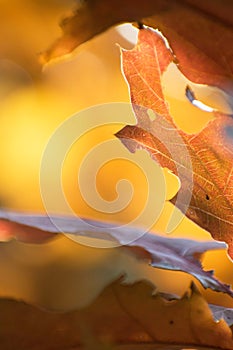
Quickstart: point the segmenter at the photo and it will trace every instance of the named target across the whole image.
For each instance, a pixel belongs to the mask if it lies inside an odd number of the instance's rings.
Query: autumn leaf
[[[111,3],[105,0],[86,0],[77,10],[74,15],[64,20],[61,25],[63,32],[63,36],[54,43],[41,57],[43,63],[71,52],[79,45],[113,25],[124,22],[130,22],[137,21],[158,29],[165,35],[177,59],[178,67],[188,78],[194,82],[218,86],[226,90],[231,94],[233,87],[232,79],[233,77],[233,48],[230,44],[233,40],[233,22],[232,18],[233,4],[231,0],[209,0],[204,2],[199,0],[187,0],[183,1],[163,0],[148,0],[144,1],[136,0],[129,0],[126,2],[113,0]]]
[[[166,48],[162,38],[155,31],[148,29],[140,30],[138,45],[131,51],[123,51],[123,65],[125,75],[130,87],[131,97],[138,124],[134,126],[127,126],[115,135],[132,151],[141,148],[145,149],[164,167],[168,168],[180,177],[181,187],[177,195],[171,200],[185,215],[203,228],[209,231],[215,240],[223,240],[229,244],[229,254],[233,257],[233,213],[232,190],[233,186],[232,159],[233,149],[232,142],[233,118],[219,114],[199,133],[190,135],[177,128],[169,113],[169,108],[164,98],[161,83],[161,75],[171,60],[170,50]],[[151,108],[155,113],[155,118],[151,120]]]
[[[142,229],[114,225],[83,218],[59,216],[31,215],[13,212],[0,211],[0,240],[2,241],[14,238],[29,243],[42,243],[49,239],[53,238],[55,233],[63,232],[82,237],[98,238],[101,246],[101,240],[105,239],[116,243],[132,251],[141,259],[149,260],[153,267],[171,270],[182,271],[190,274],[198,279],[204,288],[210,288],[213,290],[226,293],[233,296],[233,292],[229,286],[217,280],[213,275],[213,271],[204,271],[199,260],[202,254],[209,250],[220,249],[226,248],[224,244],[217,242],[202,242],[186,239],[165,237],[154,234],[147,233]]]
[[[155,13],[152,17],[141,20],[143,23],[154,28],[159,28],[168,41],[178,61],[178,66],[180,70],[187,78],[193,82],[216,86],[221,88],[232,95],[233,87],[233,46],[228,44],[233,40],[233,21],[226,15],[227,11],[233,12],[233,3],[228,1],[220,3],[220,1],[205,2],[202,6],[200,1],[187,1],[185,5],[181,2],[172,2],[169,6],[169,10],[159,14]],[[219,5],[221,5],[222,11],[219,18]]]
[[[60,38],[45,52],[40,57],[43,64],[58,57],[68,54],[73,51],[76,47],[112,26],[118,23],[136,20],[141,18],[143,16],[148,16],[155,12],[153,10],[163,7],[163,2],[159,1],[157,6],[154,1],[151,0],[142,2],[137,0],[129,0],[126,2],[116,0],[109,2],[105,0],[104,1],[98,0],[88,0],[81,2],[72,16],[64,19],[61,23],[61,27],[64,35]]]
[[[232,331],[223,319],[219,320],[209,308],[207,303],[192,282],[191,289],[182,298],[175,300],[167,300],[164,295],[154,294],[154,287],[147,282],[142,281],[131,285],[122,284],[120,280],[111,284],[89,305],[79,310],[66,313],[54,313],[38,309],[36,307],[12,300],[0,299],[0,336],[2,349],[13,349],[18,348],[26,350],[81,349],[115,349],[115,345],[125,345],[127,349],[133,349],[138,342],[143,343],[145,349],[150,345],[160,344],[160,347],[171,348],[173,344],[184,346],[209,346],[213,349],[233,349]]]
[[[136,284],[138,285],[132,286],[133,292],[126,289],[126,293],[118,293],[118,298],[129,314],[133,315],[134,319],[141,323],[153,339],[157,339],[161,342],[176,343],[183,343],[213,346],[218,347],[231,347],[232,336],[222,319],[217,323],[220,327],[217,331],[216,324],[206,302],[192,282],[191,287],[191,294],[186,294],[180,299],[168,303],[161,299],[159,295],[155,295],[151,301],[148,297],[150,294],[150,288],[141,283]],[[218,334],[214,342],[210,335],[217,332]],[[152,301],[153,299],[157,309],[154,309]],[[219,343],[224,339],[226,342],[224,345]],[[213,328],[209,335],[208,327]],[[138,296],[140,294],[140,303]],[[227,337],[231,341],[227,341]]]

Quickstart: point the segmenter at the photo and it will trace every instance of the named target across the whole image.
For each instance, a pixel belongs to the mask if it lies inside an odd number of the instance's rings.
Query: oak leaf
[[[191,274],[200,281],[204,288],[210,288],[213,290],[226,293],[233,296],[233,292],[228,285],[221,282],[215,278],[212,271],[204,271],[199,260],[203,253],[210,250],[222,249],[226,246],[222,243],[216,242],[200,242],[188,239],[164,237],[153,233],[147,233],[142,229],[114,225],[109,223],[98,222],[93,220],[75,217],[35,215],[24,214],[15,212],[0,211],[0,240],[2,241],[14,238],[29,243],[42,243],[49,239],[54,238],[56,233],[63,232],[82,237],[93,237],[99,239],[101,248],[101,240],[105,239],[116,243],[124,248],[129,249],[140,259],[149,260],[153,267],[171,270],[182,271]]]
[[[140,30],[138,44],[132,51],[123,51],[123,65],[124,73],[130,87],[131,99],[137,120],[137,126],[127,126],[116,134],[129,150],[133,152],[138,148],[144,148],[151,154],[152,158],[159,162],[162,167],[166,167],[179,177],[181,184],[177,195],[171,200],[185,215],[203,228],[209,231],[214,239],[227,242],[229,246],[229,254],[233,258],[233,198],[232,194],[233,184],[233,145],[232,141],[233,119],[227,115],[216,114],[215,119],[209,122],[207,126],[199,133],[190,135],[177,128],[169,112],[169,107],[164,98],[161,82],[161,77],[172,58],[171,52],[159,34],[149,28]]]
[[[233,40],[233,21],[226,12],[230,10],[231,14],[233,10],[233,3],[228,1],[222,2],[221,6],[222,10],[220,12],[220,2],[216,1],[200,3],[200,1],[191,0],[193,1],[179,2],[171,2],[168,9],[162,13],[155,13],[152,17],[141,20],[143,23],[151,27],[159,29],[167,39],[177,59],[178,66],[181,72],[190,80],[196,83],[211,85],[221,88],[232,95],[233,89],[233,46],[228,44]]]
[[[176,300],[167,300],[164,295],[154,294],[153,286],[147,282],[142,281],[132,285],[124,285],[117,281],[108,286],[90,305],[75,311],[64,313],[55,313],[42,310],[30,305],[12,300],[0,299],[0,328],[1,350],[18,348],[28,350],[89,349],[118,349],[117,345],[123,346],[127,349],[133,349],[139,342],[145,349],[149,346],[172,349],[175,344],[181,346],[193,346],[198,347],[207,346],[213,349],[233,349],[232,331],[222,318],[216,322],[207,304],[193,283],[190,290],[181,298]]]
[[[204,2],[199,0],[179,0],[175,1],[171,0],[147,0],[143,1],[137,0],[128,0],[127,2],[116,0],[110,2],[106,0],[85,0],[73,15],[63,21],[61,25],[63,32],[63,36],[54,43],[41,57],[43,63],[72,52],[76,47],[112,26],[124,22],[130,22],[137,21],[158,29],[166,36],[173,51],[176,56],[179,69],[191,80],[197,83],[213,85],[221,87],[226,90],[231,94],[233,89],[233,46],[230,44],[233,40],[233,21],[232,16],[233,8],[233,4],[231,0],[209,0]]]

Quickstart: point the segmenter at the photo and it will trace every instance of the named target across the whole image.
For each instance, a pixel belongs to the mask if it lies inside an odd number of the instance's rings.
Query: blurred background
[[[46,209],[42,200],[40,188],[40,167],[44,150],[55,130],[70,117],[78,114],[82,122],[85,109],[101,104],[122,103],[129,103],[129,90],[121,71],[119,46],[128,49],[132,48],[136,40],[137,31],[130,24],[111,29],[80,47],[71,55],[41,68],[37,57],[62,34],[58,24],[65,15],[70,13],[75,4],[72,0],[49,0],[45,1],[15,0],[10,1],[0,0],[0,151],[0,207],[15,210],[45,213]],[[64,235],[46,244],[41,245],[25,244],[14,241],[0,244],[0,296],[13,297],[54,309],[67,310],[88,304],[101,291],[103,287],[126,271],[130,280],[145,278],[152,280],[160,291],[182,294],[187,289],[192,278],[184,273],[154,269],[136,260],[122,248],[106,249],[98,249],[87,247],[71,240]],[[127,223],[139,216],[146,203],[149,191],[146,173],[142,170],[142,163],[149,174],[154,174],[155,182],[155,209],[160,213],[152,226],[153,231],[164,235],[169,218],[174,208],[169,202],[160,201],[165,196],[167,201],[174,196],[179,187],[179,181],[165,169],[163,175],[166,183],[160,184],[161,170],[148,156],[137,154],[126,159],[116,159],[126,156],[127,151],[113,135],[126,124],[135,122],[133,115],[128,107],[128,113],[115,122],[99,126],[81,136],[69,149],[64,160],[62,171],[62,184],[65,197],[71,209],[80,216],[107,221]],[[185,97],[185,88],[188,83],[202,101],[225,112],[230,112],[230,107],[227,98],[220,90],[203,86],[198,86],[187,81],[172,64],[163,77],[164,92],[169,103],[171,112],[178,126],[188,133],[197,132],[214,116],[195,108]],[[98,161],[89,162],[84,171],[83,177],[86,181],[86,189],[95,188],[105,201],[114,201],[117,197],[117,183],[122,179],[127,179],[133,188],[132,197],[124,209],[112,214],[98,211],[83,198],[78,181],[78,172],[86,155],[98,145],[106,143],[104,151],[105,158],[110,160],[112,150],[110,145],[112,141],[119,144],[119,156],[107,162],[96,172]],[[206,253],[203,262],[205,269],[214,269],[217,277],[227,283],[233,283],[233,267],[225,251]],[[171,233],[171,237],[183,237],[201,240],[211,240],[210,235],[185,217],[176,229]],[[209,291],[204,291],[197,282],[209,302],[233,307],[233,303],[230,297]],[[65,213],[64,203],[57,202],[56,213]],[[145,225],[144,218],[139,219],[138,224]],[[89,175],[95,173],[97,178]]]

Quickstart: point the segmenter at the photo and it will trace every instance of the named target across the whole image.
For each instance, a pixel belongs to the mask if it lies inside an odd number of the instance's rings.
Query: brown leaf
[[[159,295],[155,295],[152,299],[147,297],[151,292],[151,288],[142,283],[132,286],[133,292],[126,289],[124,293],[117,294],[121,304],[127,311],[131,315],[144,327],[153,339],[157,339],[161,342],[176,343],[182,343],[213,346],[220,347],[232,347],[232,336],[224,320],[218,322],[219,328],[215,326],[218,324],[213,321],[213,317],[207,303],[201,295],[195,285],[191,283],[191,294],[186,293],[181,299],[168,302],[163,300]],[[213,342],[212,335],[217,334]],[[226,342],[224,345],[222,342],[225,337]],[[208,331],[212,329],[210,333]]]
[[[181,179],[181,187],[176,197],[171,200],[188,217],[196,223],[211,233],[214,239],[223,240],[229,244],[229,253],[233,258],[233,198],[232,194],[233,182],[233,145],[232,141],[233,121],[231,117],[219,114],[198,134],[190,135],[176,128],[163,95],[161,83],[161,75],[171,59],[170,51],[164,45],[161,50],[162,40],[157,33],[149,29],[140,31],[138,44],[133,51],[123,52],[123,62],[124,72],[130,86],[131,98],[138,123],[134,126],[127,126],[115,135],[133,152],[138,148],[144,148],[164,167],[168,168]],[[151,120],[151,109],[156,113]]]
[[[220,2],[214,1],[208,3],[204,2],[204,6],[198,1],[186,1],[186,5],[182,2],[170,2],[168,10],[158,14],[157,13],[152,17],[141,20],[145,25],[160,29],[170,43],[172,49],[178,60],[178,67],[185,76],[193,82],[217,86],[232,94],[233,90],[233,46],[229,44],[233,39],[233,21],[231,15],[231,23],[229,23],[229,17],[226,12],[233,12],[233,3],[228,1],[220,5],[226,11],[221,13],[221,18],[218,17],[219,6]],[[190,7],[188,3],[193,4]]]
[[[189,79],[199,83],[214,85],[222,87],[232,93],[233,85],[232,81],[233,75],[233,46],[230,44],[233,40],[233,21],[232,17],[233,7],[233,2],[230,0],[210,0],[206,1],[194,0],[179,0],[175,1],[171,0],[147,0],[143,1],[137,0],[128,0],[127,2],[116,0],[110,2],[105,0],[86,0],[73,16],[66,19],[62,24],[63,36],[55,42],[53,46],[42,55],[41,60],[45,63],[54,58],[70,53],[79,45],[105,30],[111,26],[122,22],[133,21],[138,21],[155,28],[159,28],[168,39],[171,46],[178,60],[180,69]],[[146,17],[154,15],[149,18]]]
[[[76,47],[90,39],[94,36],[104,31],[113,25],[123,22],[138,20],[144,16],[148,16],[155,12],[153,11],[158,8],[164,7],[163,3],[164,1],[159,0],[156,5],[153,0],[146,1],[128,0],[127,2],[116,0],[110,2],[105,0],[87,0],[82,2],[72,16],[69,17],[62,21],[61,26],[64,35],[56,41],[46,52],[41,55],[41,62],[46,63],[51,60],[64,55],[68,54],[73,51]]]
[[[82,309],[67,313],[52,313],[17,301],[0,299],[0,330],[1,350],[9,349],[40,350],[78,349],[82,348],[89,349],[106,349],[108,344],[110,349],[115,349],[114,345],[129,345],[130,350],[138,343],[146,345],[153,344],[168,345],[169,350],[173,344],[199,346],[209,346],[213,349],[233,349],[232,332],[224,320],[214,321],[212,314],[207,304],[195,286],[191,284],[191,292],[186,293],[181,299],[168,301],[158,294],[152,296],[153,286],[145,282],[140,282],[130,286],[122,285],[117,281],[106,288],[92,304]],[[106,347],[100,347],[100,343]]]

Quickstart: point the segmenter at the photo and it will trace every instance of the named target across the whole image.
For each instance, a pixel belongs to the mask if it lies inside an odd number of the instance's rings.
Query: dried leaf
[[[191,292],[186,293],[181,299],[169,301],[158,294],[152,296],[153,286],[145,282],[140,282],[130,286],[122,285],[117,281],[106,288],[94,302],[85,308],[70,313],[51,313],[17,301],[0,299],[0,328],[1,350],[18,348],[26,350],[41,350],[78,349],[82,348],[89,349],[103,349],[108,347],[114,349],[117,345],[129,345],[131,349],[138,343],[143,343],[145,347],[149,345],[168,345],[169,349],[175,344],[198,346],[209,346],[213,349],[233,349],[232,332],[224,320],[214,321],[212,314],[206,302],[193,283],[191,287]]]
[[[217,114],[215,119],[209,123],[201,132],[191,135],[184,132],[176,127],[169,112],[169,108],[164,98],[161,83],[161,75],[171,59],[170,50],[166,48],[162,38],[155,31],[148,29],[140,30],[138,45],[133,50],[123,52],[123,62],[124,72],[130,87],[131,97],[138,124],[134,126],[127,126],[115,135],[133,152],[138,148],[145,148],[160,165],[169,169],[180,178],[181,186],[177,195],[171,200],[185,215],[203,228],[209,231],[214,239],[227,242],[229,246],[229,254],[233,258],[233,198],[232,194],[233,182],[233,145],[232,141],[233,119],[228,116]],[[151,119],[151,109],[155,112],[154,119]]]
[[[142,20],[143,23],[154,28],[158,28],[165,36],[170,44],[172,49],[178,60],[178,66],[182,73],[191,81],[204,84],[217,86],[225,90],[232,95],[233,91],[233,48],[230,44],[233,39],[233,22],[227,14],[229,10],[231,14],[233,10],[233,5],[232,1],[220,2],[221,1],[204,2],[204,5],[197,1],[186,1],[186,5],[182,2],[170,2],[168,10],[158,14],[156,13],[152,17]],[[220,17],[218,16],[221,5],[222,11]]]
[[[207,303],[201,295],[195,285],[191,283],[191,295],[186,294],[179,300],[165,302],[159,295],[155,295],[152,299],[148,298],[150,294],[151,289],[146,287],[143,283],[132,286],[133,292],[126,288],[126,292],[117,294],[121,304],[129,314],[143,326],[153,339],[158,339],[160,342],[181,343],[204,345],[229,348],[232,347],[232,334],[226,326],[226,322],[222,320],[217,323],[213,322],[213,317]],[[217,335],[213,342],[212,334],[215,338],[214,334]],[[154,299],[154,308],[152,301]],[[213,330],[209,333],[209,329]],[[138,297],[140,294],[140,300]]]
[[[37,243],[50,238],[54,237],[54,233],[63,232],[79,236],[99,238],[101,247],[101,240],[106,239],[110,241],[115,241],[119,245],[125,245],[139,257],[151,261],[151,266],[171,270],[184,271],[196,277],[205,288],[210,288],[213,290],[226,293],[233,296],[233,292],[228,285],[224,284],[216,279],[213,275],[213,271],[203,271],[199,258],[203,253],[209,250],[222,249],[226,246],[222,243],[216,242],[199,242],[187,239],[171,238],[164,237],[154,234],[147,233],[143,230],[94,221],[89,219],[58,216],[52,216],[48,217],[41,215],[42,216],[25,215],[18,213],[0,211],[0,232],[0,237],[11,239],[14,237],[22,241]],[[139,253],[137,247],[141,248]],[[1,227],[3,227],[4,231],[1,231]],[[9,231],[7,231],[9,225]]]
[[[128,0],[127,2],[116,0],[110,2],[105,0],[86,0],[73,15],[65,20],[62,24],[63,36],[46,52],[42,55],[42,61],[45,63],[54,58],[70,53],[79,45],[117,23],[137,21],[161,30],[168,40],[178,60],[180,70],[191,80],[200,83],[214,85],[221,87],[232,93],[233,87],[232,79],[233,63],[233,46],[230,44],[233,40],[233,22],[232,18],[233,4],[231,0],[209,0],[204,2],[199,0],[187,0],[183,1],[163,0],[148,0],[144,1],[136,0]]]

